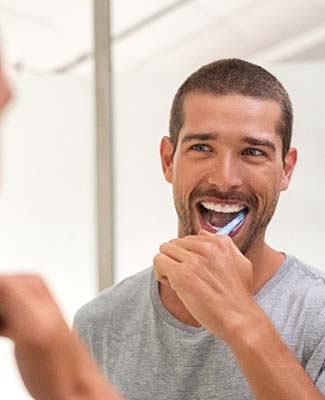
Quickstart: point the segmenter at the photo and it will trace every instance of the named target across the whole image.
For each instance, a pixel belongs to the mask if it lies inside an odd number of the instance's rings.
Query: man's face
[[[287,189],[296,160],[296,149],[290,149],[284,164],[282,157],[282,140],[276,130],[281,114],[280,106],[274,101],[257,99],[240,95],[215,96],[211,94],[191,93],[185,98],[183,107],[184,123],[179,133],[178,144],[174,155],[172,158],[173,147],[169,138],[163,138],[161,146],[162,163],[166,179],[173,184],[174,200],[179,222],[179,237],[196,234],[202,228],[213,233],[231,220],[243,209],[248,210],[244,222],[232,234],[232,238],[244,254],[254,245],[264,240],[265,230],[275,210],[280,191]]]

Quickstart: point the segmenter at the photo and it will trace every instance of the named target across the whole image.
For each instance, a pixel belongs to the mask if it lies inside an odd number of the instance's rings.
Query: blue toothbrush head
[[[218,235],[228,235],[242,223],[247,213],[247,209],[244,209],[232,220],[226,225],[215,233]]]

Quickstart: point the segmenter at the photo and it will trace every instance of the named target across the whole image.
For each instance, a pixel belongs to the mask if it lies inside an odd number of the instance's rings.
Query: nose
[[[240,165],[239,159],[234,158],[232,154],[227,154],[223,155],[219,154],[216,158],[211,165],[211,169],[209,170],[208,183],[217,187],[220,192],[228,192],[236,190],[242,186],[243,182],[243,171]]]

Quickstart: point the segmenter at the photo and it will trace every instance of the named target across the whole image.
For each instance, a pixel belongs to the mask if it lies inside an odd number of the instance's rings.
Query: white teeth
[[[239,204],[227,204],[208,202],[201,202],[200,204],[207,209],[210,210],[221,213],[230,213],[239,212],[247,207],[244,206]]]
[[[222,228],[220,227],[216,227],[212,225],[210,226],[217,231],[218,231]],[[210,225],[210,224],[209,223],[209,225]]]

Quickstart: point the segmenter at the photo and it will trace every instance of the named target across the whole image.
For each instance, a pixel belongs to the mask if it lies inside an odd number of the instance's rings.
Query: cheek
[[[182,187],[187,187],[189,188],[196,184],[205,176],[206,172],[198,163],[189,162],[185,161],[178,160],[174,165],[173,172],[173,176],[174,182],[177,186]]]
[[[193,193],[201,188],[205,186],[202,179],[202,172],[200,172],[195,168],[191,167],[185,163],[179,163],[175,165],[175,169],[173,172],[173,190],[174,198],[179,205],[182,204],[186,207],[191,207],[190,203],[192,202]]]
[[[249,174],[245,175],[247,176],[246,182],[248,190],[258,198],[260,202],[265,204],[269,202],[274,202],[274,199],[278,198],[279,194],[281,190],[282,180],[282,175],[280,171],[275,171],[273,166],[273,168],[263,168],[263,170],[256,168],[252,169]]]
[[[194,188],[197,186],[197,183],[190,174],[175,174],[174,177],[173,183],[173,187],[174,193],[177,193],[178,197],[185,198],[189,197]]]

